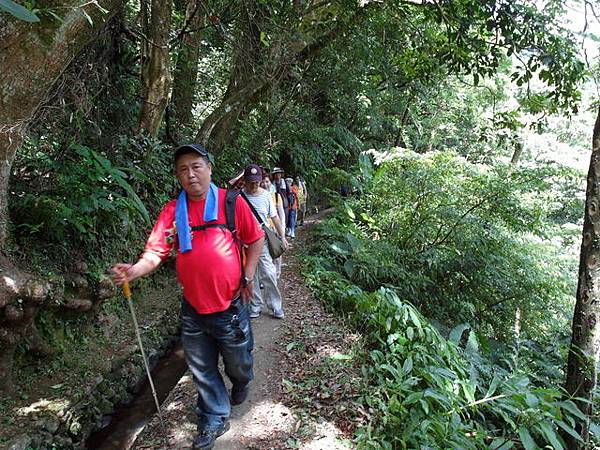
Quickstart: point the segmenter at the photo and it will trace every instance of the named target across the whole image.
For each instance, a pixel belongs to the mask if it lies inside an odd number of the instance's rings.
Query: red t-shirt
[[[182,254],[177,246],[175,219],[176,200],[172,200],[164,206],[146,243],[145,252],[154,253],[163,260],[169,255],[173,248],[177,248],[176,268],[178,281],[183,286],[183,295],[199,314],[206,314],[223,311],[229,307],[235,293],[240,288],[241,268],[239,251],[231,233],[225,228],[216,227],[198,231],[192,231],[192,250]],[[261,238],[264,234],[246,202],[241,197],[236,201],[235,220],[239,238],[244,244],[251,244]],[[190,226],[200,226],[206,224],[203,219],[205,200],[194,201],[188,198],[188,216]],[[218,221],[212,223],[226,224],[225,206],[226,190],[219,189]]]

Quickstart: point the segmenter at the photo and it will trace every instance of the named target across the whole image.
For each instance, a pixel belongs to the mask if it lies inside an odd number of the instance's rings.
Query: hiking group
[[[182,188],[180,194],[163,207],[147,240],[143,253],[135,264],[119,263],[111,267],[113,281],[118,286],[151,273],[171,254],[175,252],[177,279],[182,288],[181,314],[182,340],[187,362],[197,389],[197,434],[193,443],[193,449],[209,450],[213,448],[216,439],[228,430],[231,406],[240,404],[247,398],[253,376],[253,337],[250,319],[259,317],[267,307],[275,319],[284,319],[283,300],[277,283],[281,273],[281,257],[272,259],[264,229],[276,230],[285,249],[289,246],[287,238],[295,238],[296,225],[303,225],[308,197],[306,185],[301,178],[285,178],[283,169],[276,167],[270,172],[255,164],[249,164],[239,176],[230,181],[230,189],[219,189],[212,181],[213,157],[205,148],[198,144],[178,146],[174,153],[175,175]],[[232,383],[232,390],[228,392],[218,366],[219,356],[223,359],[225,373]]]

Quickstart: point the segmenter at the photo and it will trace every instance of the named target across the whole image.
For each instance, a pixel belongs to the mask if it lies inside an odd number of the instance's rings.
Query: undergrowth
[[[546,168],[544,172],[506,168],[485,169],[470,164],[450,153],[419,155],[408,152],[385,157],[377,169],[368,168],[368,160],[362,159],[362,174],[354,177],[362,182],[354,198],[340,199],[336,215],[318,228],[306,269],[307,283],[329,307],[344,314],[366,339],[370,349],[362,372],[372,386],[359,401],[373,412],[369,422],[355,435],[359,448],[410,449],[458,448],[463,449],[566,448],[561,433],[581,439],[575,430],[576,418],[585,418],[560,387],[565,350],[564,328],[572,289],[568,269],[573,266],[569,256],[560,255],[547,240],[557,231],[558,208],[544,197],[561,168]],[[592,433],[598,434],[598,427],[592,423]]]

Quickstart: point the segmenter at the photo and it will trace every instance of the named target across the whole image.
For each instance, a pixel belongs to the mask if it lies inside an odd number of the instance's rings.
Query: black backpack
[[[238,239],[237,230],[235,224],[235,211],[237,200],[240,194],[240,191],[235,189],[227,189],[226,194],[225,206],[226,224],[219,224],[211,223],[199,226],[193,226],[191,231],[199,231],[204,230],[208,228],[224,228],[229,230],[232,234],[237,244]]]
[[[285,188],[282,188],[279,183],[276,186],[276,192],[281,196],[284,210],[288,210],[289,206],[290,206],[289,199],[289,191],[287,187],[287,183]]]

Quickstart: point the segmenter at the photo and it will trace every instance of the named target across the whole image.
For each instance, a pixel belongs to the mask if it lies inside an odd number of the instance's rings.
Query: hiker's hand
[[[152,253],[144,253],[134,265],[123,263],[115,264],[111,269],[113,282],[118,286],[122,286],[125,281],[126,280],[130,282],[136,279],[144,276],[150,273],[160,265],[161,261],[160,257]]]
[[[285,236],[281,238],[284,249],[289,249],[290,245],[286,238],[285,237]]]
[[[114,265],[111,269],[112,275],[111,275],[113,283],[118,286],[122,286],[126,280],[128,281],[134,278],[130,274],[130,270],[134,265],[123,263],[119,263]]]
[[[245,287],[240,287],[239,295],[241,302],[241,303],[245,305],[249,303],[252,297],[253,293],[253,280],[250,280]]]

